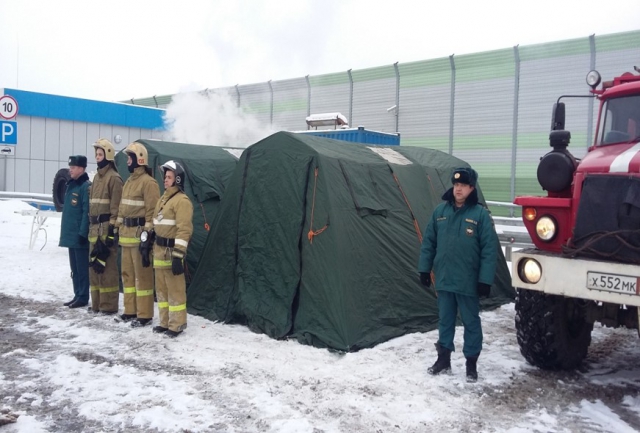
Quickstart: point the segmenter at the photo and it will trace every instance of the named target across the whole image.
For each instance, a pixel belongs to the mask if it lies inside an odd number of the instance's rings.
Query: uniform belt
[[[165,247],[173,248],[175,244],[175,239],[171,238],[167,238],[156,235],[156,237],[155,241],[158,246]]]
[[[127,217],[123,218],[123,222],[124,226],[129,227],[133,227],[144,226],[145,222],[146,222],[144,217],[134,218],[125,218]]]
[[[93,224],[97,224],[109,221],[111,216],[110,214],[101,214],[97,216],[90,216],[90,223]]]

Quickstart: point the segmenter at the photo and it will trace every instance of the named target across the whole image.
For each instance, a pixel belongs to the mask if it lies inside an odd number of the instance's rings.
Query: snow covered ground
[[[514,333],[514,304],[481,314],[486,341],[479,363],[480,381],[468,385],[464,379],[464,358],[459,350],[453,354],[453,375],[430,377],[425,371],[434,360],[437,331],[403,336],[370,349],[342,355],[288,341],[277,341],[239,326],[213,323],[197,316],[188,316],[189,329],[176,340],[152,333],[150,328],[136,329],[107,317],[61,306],[73,296],[66,249],[57,247],[61,219],[50,216],[31,251],[28,247],[32,218],[15,212],[33,207],[16,200],[0,201],[0,410],[19,415],[16,423],[0,426],[0,433],[75,432],[424,432],[458,431],[511,432],[632,432],[640,430],[640,345],[636,331],[595,327],[589,357],[580,372],[544,372],[527,365],[520,354]],[[455,342],[461,348],[462,334],[460,329]]]

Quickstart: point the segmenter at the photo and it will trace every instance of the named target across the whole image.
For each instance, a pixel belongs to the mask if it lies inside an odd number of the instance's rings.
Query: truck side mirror
[[[565,103],[559,102],[554,104],[553,108],[552,119],[551,130],[565,130]]]

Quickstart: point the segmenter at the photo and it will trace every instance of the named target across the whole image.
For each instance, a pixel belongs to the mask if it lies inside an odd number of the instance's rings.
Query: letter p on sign
[[[11,145],[17,145],[17,123],[8,121],[0,121],[0,144]]]

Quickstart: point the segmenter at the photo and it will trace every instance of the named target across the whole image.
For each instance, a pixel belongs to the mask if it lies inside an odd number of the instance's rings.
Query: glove
[[[479,297],[489,297],[490,293],[491,285],[483,283],[479,282],[481,283],[478,283],[477,289]]]
[[[95,247],[94,245],[94,249],[91,251],[89,261],[89,268],[93,268],[94,267],[97,256]]]
[[[151,266],[150,257],[153,244],[155,237],[155,232],[151,231],[143,231],[140,236],[141,241],[139,246],[139,250],[141,255],[142,261],[142,266],[146,268]]]
[[[106,263],[106,259],[102,260],[98,257],[96,257],[91,263],[91,265],[93,269],[96,274],[103,274],[105,270]]]
[[[119,236],[118,231],[115,227],[115,226],[110,224],[108,229],[108,233],[105,242],[106,246],[110,248],[114,246],[114,244],[117,248],[119,241]]]
[[[172,271],[173,275],[180,275],[184,273],[184,268],[183,261],[184,255],[185,254],[180,251],[174,250],[172,253]]]
[[[430,273],[422,272],[420,274],[420,283],[426,287],[430,287],[431,285],[431,278]]]
[[[90,267],[98,274],[103,274],[106,266],[106,261],[110,255],[110,251],[103,241],[99,238],[98,238],[90,255]]]
[[[78,243],[82,246],[86,245],[88,241],[87,239],[88,238],[81,235],[78,235]]]
[[[173,275],[180,275],[184,273],[183,259],[177,257],[173,257],[172,260],[172,271]]]

